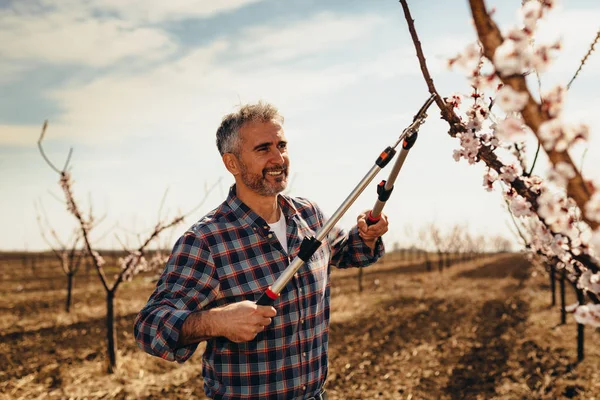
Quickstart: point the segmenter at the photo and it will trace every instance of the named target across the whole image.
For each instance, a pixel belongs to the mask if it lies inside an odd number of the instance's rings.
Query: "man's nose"
[[[282,164],[285,162],[285,150],[282,150],[275,148],[271,156],[271,160],[273,163]]]

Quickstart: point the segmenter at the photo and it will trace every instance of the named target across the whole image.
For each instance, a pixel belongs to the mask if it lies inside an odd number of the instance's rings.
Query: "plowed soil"
[[[585,328],[585,361],[576,363],[576,325],[569,315],[566,325],[560,325],[560,308],[550,306],[551,294],[547,275],[518,254],[490,255],[480,259],[457,263],[440,271],[427,271],[421,260],[407,260],[391,253],[381,262],[364,270],[362,293],[358,291],[357,270],[334,270],[332,274],[332,317],[330,331],[330,367],[326,386],[330,399],[513,399],[600,398],[600,331]],[[64,311],[66,279],[56,266],[47,261],[37,263],[34,270],[29,261],[0,261],[0,399],[72,398],[91,399],[168,398],[177,399],[204,398],[201,373],[200,350],[184,365],[169,363],[149,356],[139,350],[133,341],[132,326],[138,310],[143,306],[154,286],[152,276],[139,277],[121,287],[117,296],[119,368],[116,374],[106,375],[104,304],[104,293],[92,271],[79,273],[75,281],[74,304],[71,314]],[[573,290],[567,286],[567,304],[575,302]]]

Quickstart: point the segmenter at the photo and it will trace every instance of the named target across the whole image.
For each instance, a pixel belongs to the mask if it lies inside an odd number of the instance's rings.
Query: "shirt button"
[[[297,273],[294,275],[296,279],[299,279],[299,274]]]
[[[255,227],[253,227],[253,230],[256,231],[258,229]]]
[[[305,358],[307,357],[307,353],[305,351],[303,354],[304,359]]]
[[[305,322],[305,321],[303,318],[301,321],[301,324],[304,324]]]
[[[303,388],[302,389],[305,391],[307,387],[305,385],[301,387]]]
[[[265,231],[266,230],[269,229],[269,226],[264,226]]]
[[[270,233],[266,236],[268,236],[268,238],[272,238],[273,236],[274,235]]]

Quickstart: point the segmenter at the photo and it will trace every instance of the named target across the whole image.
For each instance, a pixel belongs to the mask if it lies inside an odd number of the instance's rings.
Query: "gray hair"
[[[275,106],[264,102],[260,101],[256,104],[247,104],[240,107],[239,111],[226,115],[222,120],[221,124],[218,129],[216,135],[216,145],[222,157],[226,153],[231,153],[239,155],[239,130],[245,123],[252,122],[267,122],[275,120],[282,124],[284,119]]]

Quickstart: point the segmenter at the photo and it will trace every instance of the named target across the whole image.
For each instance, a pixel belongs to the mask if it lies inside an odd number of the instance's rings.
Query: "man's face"
[[[268,122],[253,122],[244,124],[240,131],[240,152],[239,156],[240,166],[240,176],[242,183],[260,196],[273,196],[285,190],[287,183],[289,160],[287,150],[287,143],[282,126],[276,121]]]

